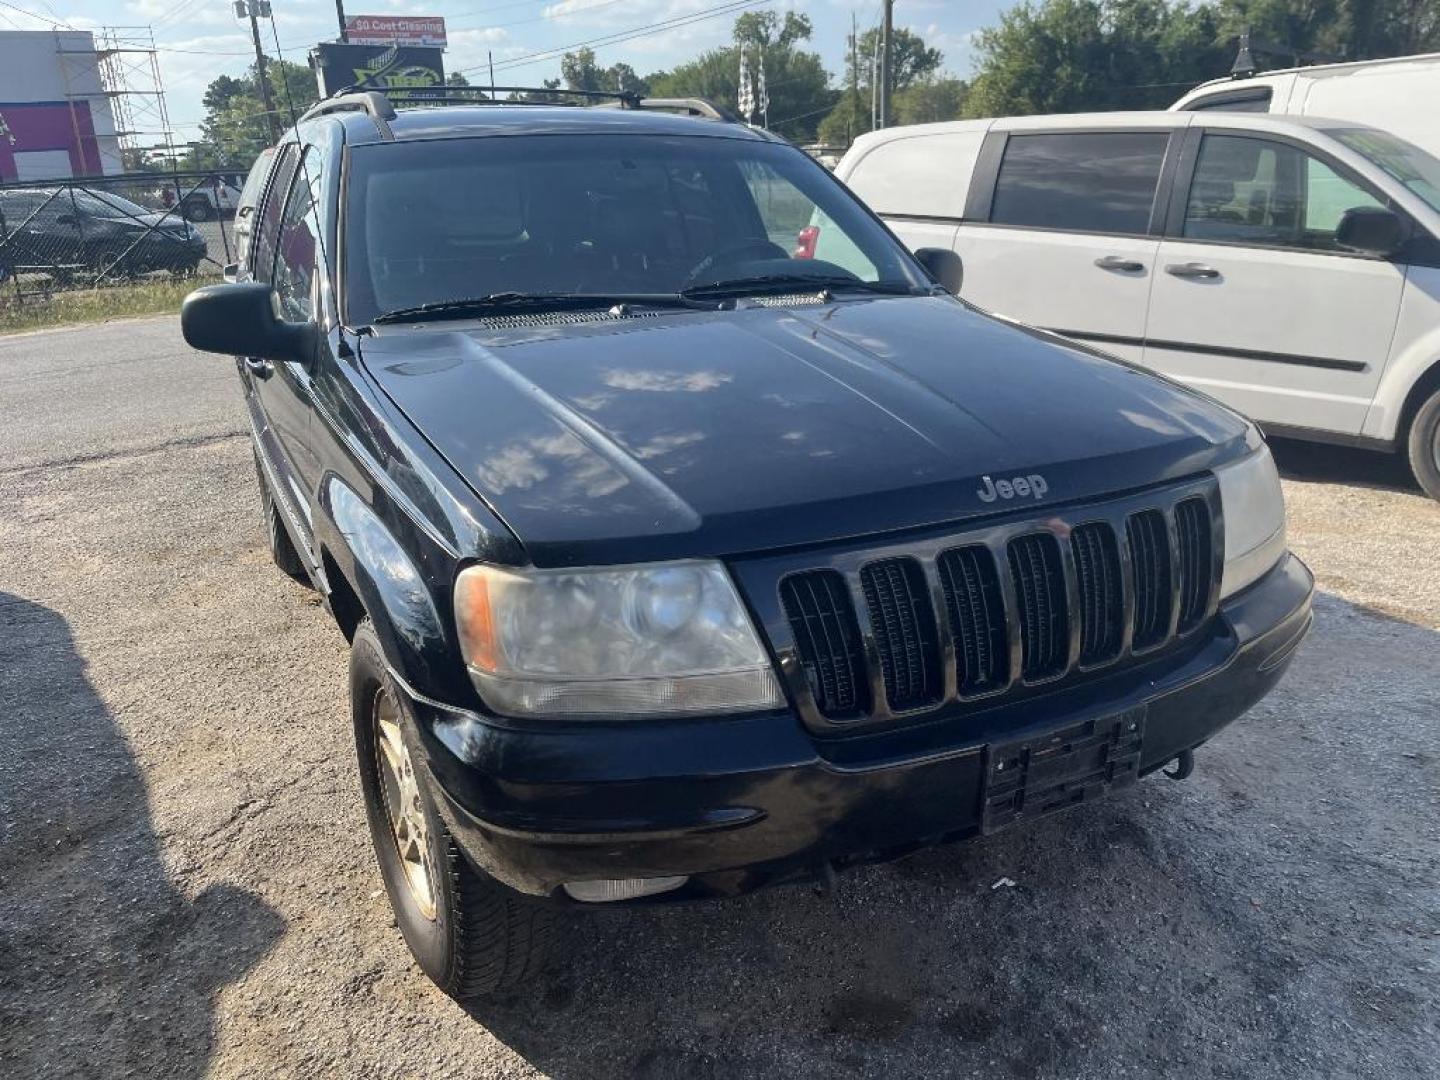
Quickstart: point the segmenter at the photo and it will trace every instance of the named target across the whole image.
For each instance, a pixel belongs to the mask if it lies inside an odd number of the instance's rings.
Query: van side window
[[[1169,136],[1164,132],[1091,132],[1013,135],[1008,139],[999,171],[990,221],[997,224],[1112,234],[1145,234],[1148,228],[1157,185]]]
[[[1336,172],[1325,163],[1288,144],[1247,137],[1207,135],[1203,139],[1186,209],[1183,236],[1192,239],[1314,250],[1339,250],[1333,241],[1341,216],[1349,208],[1382,206],[1378,200]]]

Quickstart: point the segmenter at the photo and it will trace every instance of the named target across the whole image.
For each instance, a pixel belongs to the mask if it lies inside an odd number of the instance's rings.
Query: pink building
[[[92,34],[81,31],[0,31],[0,183],[99,175],[123,171],[111,102],[103,84]]]

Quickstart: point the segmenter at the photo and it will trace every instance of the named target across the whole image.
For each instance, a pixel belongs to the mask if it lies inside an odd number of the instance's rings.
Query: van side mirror
[[[959,296],[963,279],[963,267],[962,260],[953,250],[942,248],[928,247],[917,249],[914,254],[931,278],[953,295]]]
[[[181,329],[185,341],[195,349],[231,355],[307,363],[312,359],[315,343],[315,327],[309,323],[287,323],[278,318],[275,293],[271,285],[255,282],[210,284],[191,292],[184,300],[181,311]]]
[[[1357,207],[1346,210],[1342,215],[1335,234],[1335,242],[1340,247],[1363,254],[1382,257],[1394,254],[1406,240],[1405,227],[1399,216],[1390,210],[1377,207]]]

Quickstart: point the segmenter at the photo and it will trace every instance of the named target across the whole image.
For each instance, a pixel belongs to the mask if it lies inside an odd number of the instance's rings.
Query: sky
[[[706,49],[727,43],[735,17],[743,10],[796,10],[810,16],[815,30],[808,47],[818,51],[835,79],[843,75],[845,42],[853,14],[862,33],[881,18],[879,0],[619,0],[346,0],[346,15],[373,14],[444,15],[450,44],[445,57],[446,71],[465,70],[478,82],[489,50],[495,58],[497,83],[530,86],[558,76],[561,52],[589,43],[604,66],[623,60],[642,74],[676,65]],[[231,0],[0,0],[0,29],[48,29],[57,22],[80,30],[116,25],[153,27],[171,125],[180,143],[198,138],[204,87],[219,74],[240,75],[254,58],[248,23],[235,19]],[[975,31],[992,23],[1011,0],[895,0],[894,24],[914,30],[943,52],[947,71],[964,78],[972,68],[971,38]],[[271,0],[282,56],[302,64],[311,45],[338,37],[335,0]],[[277,49],[269,26],[261,26],[265,53],[273,57]]]

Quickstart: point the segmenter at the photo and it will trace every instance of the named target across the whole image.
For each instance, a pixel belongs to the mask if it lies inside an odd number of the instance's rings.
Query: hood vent
[[[486,317],[477,320],[478,326],[485,329],[500,330],[527,329],[536,327],[565,326],[655,317],[663,313],[659,310],[639,311],[627,311],[623,314],[616,314],[610,309],[600,310],[544,312],[524,313]]]

